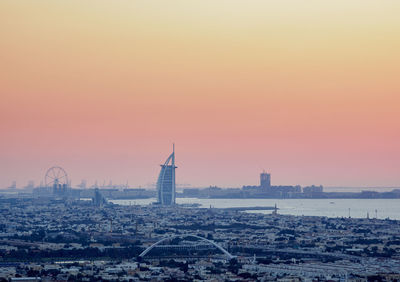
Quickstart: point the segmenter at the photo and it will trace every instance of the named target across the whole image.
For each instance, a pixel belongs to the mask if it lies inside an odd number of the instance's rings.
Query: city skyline
[[[173,141],[177,144],[179,157],[177,182],[201,186],[239,187],[258,183],[258,173],[265,169],[273,175],[273,182],[290,185],[358,186],[400,186],[400,117],[399,106],[400,40],[400,3],[393,1],[335,1],[331,3],[312,1],[233,1],[227,2],[203,1],[195,3],[151,1],[130,3],[98,1],[97,5],[78,2],[58,2],[43,0],[23,4],[7,0],[0,3],[0,50],[2,64],[0,70],[0,188],[6,188],[16,179],[18,188],[33,180],[38,185],[49,167],[57,165],[64,167],[76,185],[84,178],[89,182],[111,180],[137,187],[152,183],[158,174],[160,158]]]
[[[139,184],[135,184],[131,185],[128,180],[127,182],[119,181],[115,181],[112,179],[94,179],[90,180],[83,178],[79,180],[73,181],[68,177],[66,184],[71,188],[89,189],[98,188],[138,189],[143,189],[158,190],[158,180],[141,185]],[[347,185],[337,186],[325,186],[322,184],[315,184],[317,183],[307,184],[291,183],[288,185],[302,187],[319,186],[328,188],[328,191],[336,191],[345,192],[347,187],[349,192],[359,192],[363,189],[378,189],[378,191],[390,191],[394,188],[399,188],[400,186],[379,185],[373,186],[364,185],[362,186],[351,186]],[[175,184],[177,189],[190,188],[206,188],[210,187],[227,188],[241,188],[250,186],[255,187],[264,181],[262,175],[267,175],[267,180],[269,187],[271,184],[271,174],[264,170],[258,174],[262,179],[253,179],[248,183],[240,183],[235,185],[229,186],[210,184],[201,185],[197,186],[190,183],[185,183],[181,182]],[[0,190],[5,189],[29,189],[41,187],[52,187],[52,185],[46,185],[47,180],[46,180],[48,172],[53,169],[60,169],[65,170],[61,167],[57,166],[53,166],[46,170],[46,175],[37,181],[31,179],[24,183],[18,183],[15,179],[8,186],[0,187]],[[281,185],[285,185],[288,183],[279,183],[275,182],[274,185],[280,186]],[[159,180],[162,171],[160,171],[158,175]],[[166,160],[170,161],[172,155]],[[165,164],[160,167],[169,166]],[[174,150],[173,155],[176,154]]]
[[[353,281],[400,281],[400,51],[400,1],[390,0],[245,0],[161,0],[129,1],[125,0],[69,1],[40,0],[28,1],[1,0],[0,8],[0,281]]]

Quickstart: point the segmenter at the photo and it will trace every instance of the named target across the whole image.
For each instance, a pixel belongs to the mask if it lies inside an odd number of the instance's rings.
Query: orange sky
[[[48,167],[59,165],[66,169],[75,185],[85,178],[91,184],[96,180],[142,186],[156,181],[160,163],[168,156],[172,142],[176,142],[177,182],[195,185],[239,186],[258,183],[258,173],[264,169],[271,172],[273,184],[321,184],[329,186],[400,185],[400,10],[400,2],[394,0],[278,1],[207,1],[54,1],[50,0],[24,1],[5,0],[0,2],[0,187],[6,187],[15,179],[21,187],[29,180],[41,181]]]

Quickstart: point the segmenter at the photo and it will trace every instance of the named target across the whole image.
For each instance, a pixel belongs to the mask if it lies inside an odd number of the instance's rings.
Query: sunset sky
[[[200,186],[215,185],[229,187],[257,184],[261,170],[271,171],[273,184],[320,184],[327,186],[400,186],[400,0],[273,1],[262,0],[140,1],[61,1],[47,0],[26,1],[2,0],[0,7],[0,188],[8,187],[14,179],[20,188],[32,179],[39,184],[48,168],[55,165],[65,167],[74,185],[86,178],[90,186],[96,180],[117,183],[128,183],[134,187],[155,183],[160,167],[172,150],[172,142],[176,143],[177,182]]]

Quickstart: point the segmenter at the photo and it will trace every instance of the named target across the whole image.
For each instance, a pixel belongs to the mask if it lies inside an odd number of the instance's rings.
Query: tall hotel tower
[[[175,204],[175,192],[176,188],[175,177],[175,155],[174,144],[173,146],[173,151],[171,155],[167,159],[163,165],[161,165],[161,170],[157,182],[157,190],[158,194],[157,195],[158,203],[162,205],[171,205]]]

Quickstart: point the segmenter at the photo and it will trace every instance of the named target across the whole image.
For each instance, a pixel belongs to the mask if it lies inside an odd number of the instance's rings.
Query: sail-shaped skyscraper
[[[176,188],[175,179],[175,168],[176,170],[175,161],[175,155],[174,144],[173,147],[173,151],[171,155],[167,159],[163,165],[161,165],[161,170],[157,182],[157,199],[159,204],[164,205],[171,205],[175,204],[175,192]]]

